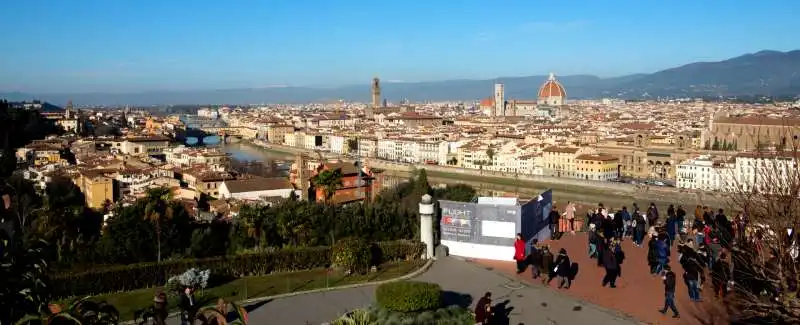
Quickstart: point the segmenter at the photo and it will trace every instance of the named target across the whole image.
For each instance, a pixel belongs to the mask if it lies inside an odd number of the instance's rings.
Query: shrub
[[[181,274],[173,276],[166,282],[165,286],[168,292],[177,293],[182,292],[184,287],[196,288],[206,288],[211,274],[209,270],[204,270],[202,271],[196,268],[192,268]]]
[[[373,262],[371,249],[369,244],[361,239],[353,238],[346,238],[336,242],[332,248],[332,256],[331,256],[333,265],[355,273],[364,273],[370,266],[371,262]]]
[[[393,311],[378,307],[371,307],[367,309],[359,309],[341,317],[330,324],[334,325],[373,325],[377,324],[384,325],[404,325],[408,324],[423,325],[474,325],[474,315],[467,309],[456,305],[434,310],[430,310],[414,313],[408,313]]]
[[[276,272],[304,270],[325,267],[331,265],[331,249],[327,247],[304,247],[279,249],[255,253],[197,259],[170,260],[159,263],[153,262],[100,268],[82,272],[59,274],[52,277],[52,288],[54,296],[58,298],[99,294],[162,286],[171,277],[182,273],[191,268],[197,268],[210,271],[213,277],[228,279],[244,276],[265,275]],[[407,255],[419,257],[421,253],[414,255],[409,253],[424,250],[424,244],[410,241],[398,241],[396,242],[383,242],[376,245],[377,249],[374,256],[380,256],[377,265],[386,261],[405,260]]]
[[[376,300],[379,307],[384,308],[390,311],[403,312],[417,312],[430,310],[434,310],[440,307],[442,303],[441,288],[438,284],[414,281],[399,281],[380,285],[376,290]]]
[[[380,242],[374,245],[377,247],[373,250],[374,259],[375,257],[380,263],[388,261],[417,260],[425,253],[426,247],[424,243],[418,241],[402,240],[396,240],[398,241]]]

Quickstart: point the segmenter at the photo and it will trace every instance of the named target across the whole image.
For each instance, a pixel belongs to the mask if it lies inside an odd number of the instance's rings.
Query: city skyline
[[[76,92],[134,92],[158,90],[257,88],[280,86],[337,86],[359,83],[378,75],[384,82],[408,82],[494,78],[502,76],[591,74],[606,77],[652,72],[697,61],[714,61],[767,49],[785,51],[800,48],[790,33],[796,26],[790,15],[800,4],[768,1],[725,7],[716,1],[703,2],[673,1],[668,4],[621,1],[612,6],[591,1],[560,4],[529,3],[498,6],[476,1],[463,1],[458,8],[442,4],[415,2],[399,4],[375,4],[364,1],[337,2],[335,6],[320,1],[274,2],[269,4],[233,5],[197,0],[190,9],[174,4],[140,1],[135,4],[80,1],[65,3],[46,1],[46,5],[21,2],[3,5],[11,14],[9,25],[24,26],[0,37],[5,50],[4,60],[0,61],[0,91],[47,93]]]

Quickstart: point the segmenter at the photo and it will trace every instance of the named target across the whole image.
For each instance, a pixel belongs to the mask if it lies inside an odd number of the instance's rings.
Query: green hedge
[[[407,313],[435,310],[441,307],[442,303],[442,292],[441,288],[438,284],[432,283],[413,281],[400,281],[380,285],[376,290],[376,301],[379,307],[391,311]]]
[[[333,266],[351,271],[351,272],[360,274],[366,272],[373,263],[374,258],[372,255],[374,254],[369,243],[359,238],[345,238],[336,242],[332,247],[331,258]]]
[[[300,248],[288,248],[265,252],[197,259],[170,260],[159,263],[153,262],[103,268],[78,273],[53,275],[53,294],[57,297],[72,297],[133,290],[161,286],[172,276],[180,274],[193,267],[211,270],[212,277],[225,278],[258,275],[265,275],[276,272],[304,270],[331,266],[331,251],[330,247],[304,247]],[[425,247],[423,243],[410,241],[378,242],[373,253],[373,260],[382,263],[388,261],[406,260],[408,256],[421,256],[417,252],[424,251]]]

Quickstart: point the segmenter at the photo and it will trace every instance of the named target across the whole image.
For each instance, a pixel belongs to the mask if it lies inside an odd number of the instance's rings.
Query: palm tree
[[[322,189],[324,193],[325,202],[330,203],[335,194],[337,189],[342,186],[342,174],[341,169],[330,169],[319,172],[317,175],[313,176],[311,180],[314,185]]]
[[[11,324],[27,314],[40,314],[44,312],[47,302],[51,297],[50,281],[48,276],[49,270],[45,252],[49,244],[43,241],[25,242],[19,232],[12,234],[0,228],[0,324]]]
[[[161,262],[161,224],[163,219],[172,219],[172,209],[170,205],[172,198],[172,193],[170,189],[164,187],[147,190],[147,192],[144,218],[154,224],[156,229],[157,249],[157,261]]]

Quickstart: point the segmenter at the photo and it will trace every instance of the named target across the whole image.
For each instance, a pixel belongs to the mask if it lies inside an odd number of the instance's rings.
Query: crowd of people
[[[779,276],[795,279],[786,271],[779,273],[778,260],[779,252],[768,239],[787,240],[786,244],[792,247],[785,257],[797,263],[800,251],[797,247],[797,237],[792,229],[776,230],[778,235],[762,225],[751,225],[746,215],[742,213],[730,219],[722,208],[715,211],[709,207],[697,206],[691,216],[682,205],[668,207],[664,217],[653,202],[643,211],[634,203],[631,210],[624,206],[615,212],[601,204],[587,213],[584,223],[588,236],[587,250],[589,257],[596,260],[598,266],[606,269],[601,284],[605,287],[616,288],[616,281],[622,274],[622,266],[625,256],[621,243],[626,240],[632,240],[634,247],[647,249],[647,260],[650,274],[661,277],[664,287],[664,304],[660,310],[663,315],[670,311],[675,319],[680,315],[675,302],[677,276],[670,266],[671,259],[675,258],[681,268],[682,279],[686,285],[688,298],[694,302],[702,302],[704,285],[710,278],[710,288],[715,297],[724,298],[734,290],[758,294],[768,299],[777,297]],[[576,268],[563,248],[554,256],[548,244],[541,244],[534,238],[529,245],[519,233],[515,245],[515,259],[517,263],[517,271],[520,275],[530,268],[534,279],[539,279],[546,284],[556,277],[560,288],[569,288],[574,277]],[[554,239],[560,238],[564,232],[575,232],[576,208],[573,203],[568,203],[563,214],[554,209],[549,218]],[[799,287],[793,281],[789,285],[790,290],[797,291]],[[560,217],[568,221],[567,229],[560,225]]]

